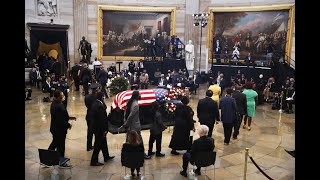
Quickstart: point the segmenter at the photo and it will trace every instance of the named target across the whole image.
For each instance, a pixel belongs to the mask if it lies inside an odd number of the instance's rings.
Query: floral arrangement
[[[186,94],[185,89],[182,89],[178,87],[176,88],[172,88],[168,90],[168,92],[165,97],[165,100],[169,101],[172,100],[179,100],[182,96],[186,96]],[[166,102],[165,105],[165,109],[168,114],[172,114],[173,115],[175,114],[176,106],[174,103],[170,102]]]
[[[179,97],[186,96],[186,94],[185,89],[182,89],[178,87],[179,88],[173,88],[169,89],[167,95],[165,96],[165,100],[176,100],[181,98]]]

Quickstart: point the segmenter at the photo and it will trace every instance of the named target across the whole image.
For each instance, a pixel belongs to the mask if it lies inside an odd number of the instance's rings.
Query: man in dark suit
[[[108,95],[106,89],[106,84],[108,80],[108,73],[105,71],[104,66],[101,65],[100,67],[100,71],[97,77],[99,84],[100,82],[102,92],[105,93],[105,97],[109,98],[108,97]]]
[[[216,102],[211,98],[213,94],[214,93],[210,90],[207,90],[206,93],[206,97],[202,99],[199,100],[197,107],[197,113],[199,121],[201,125],[205,125],[209,127],[208,137],[212,137],[212,133],[215,122],[217,123],[219,123],[215,120],[220,121],[220,116],[217,102]]]
[[[65,157],[65,141],[68,128],[69,130],[72,127],[70,123],[67,122],[70,120],[76,120],[76,118],[74,117],[70,117],[65,107],[62,103],[65,99],[64,94],[60,90],[56,90],[54,93],[54,100],[51,105],[50,110],[51,118],[50,131],[53,137],[53,139],[48,149],[53,150],[57,149],[57,150],[60,154],[61,157]],[[70,167],[69,165],[65,164],[64,166]]]
[[[168,82],[166,78],[165,79],[164,74],[161,74],[161,76],[158,83],[158,88],[164,88],[164,90],[167,86]]]
[[[227,90],[226,88],[226,95],[220,99],[219,106],[219,107],[221,110],[221,121],[223,122],[224,134],[224,145],[229,145],[230,140],[232,132],[232,129],[236,120],[236,103],[235,99],[231,96],[232,92],[232,89],[228,88]]]
[[[98,159],[100,150],[102,151],[104,159],[104,162],[108,162],[107,161],[114,158],[114,156],[110,156],[109,154],[107,142],[107,138],[106,136],[108,132],[108,127],[107,114],[106,109],[107,107],[104,102],[104,93],[102,92],[98,92],[97,94],[97,98],[93,104],[92,107],[92,114],[93,114],[92,118],[91,127],[93,132],[95,136],[95,140],[93,153],[91,158],[91,162],[90,165],[93,166],[100,166],[105,164],[98,162]]]
[[[80,73],[80,79],[82,82],[85,95],[89,94],[89,84],[87,83],[91,82],[92,78],[92,76],[91,72],[86,63],[84,63],[83,66],[83,68]]]
[[[96,83],[90,84],[91,94],[86,95],[84,101],[87,108],[86,120],[87,124],[87,151],[89,151],[93,149],[92,143],[93,133],[91,127],[91,122],[93,118],[92,109],[92,105],[98,97],[96,95],[98,91],[99,93],[100,84]]]
[[[199,139],[195,140],[190,151],[191,152],[186,152],[183,156],[183,163],[182,167],[183,169],[180,173],[182,176],[187,177],[187,170],[188,164],[191,160],[191,164],[194,164],[195,159],[195,155],[198,151],[199,152],[213,151],[215,147],[213,138],[207,136],[209,129],[206,125],[200,125],[200,126],[197,130],[198,133],[200,137]],[[201,175],[201,170],[199,166],[195,171],[195,172],[197,175]]]
[[[242,121],[244,115],[247,114],[247,102],[246,95],[241,92],[240,87],[236,87],[238,88],[232,93],[232,97],[235,99],[236,103],[237,113],[237,117],[235,122],[233,135],[233,139],[237,139],[237,137],[239,133],[239,131]]]
[[[72,68],[71,70],[72,78],[73,78],[76,90],[74,91],[79,91],[80,81],[78,74],[79,69],[80,71],[80,66],[77,62]]]

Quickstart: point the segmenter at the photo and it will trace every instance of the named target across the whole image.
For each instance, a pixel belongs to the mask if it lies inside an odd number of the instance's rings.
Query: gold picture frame
[[[148,7],[126,6],[119,6],[103,5],[99,5],[98,8],[98,21],[97,25],[98,41],[97,39],[98,45],[97,44],[98,50],[98,58],[101,60],[113,60],[111,61],[118,60],[139,60],[145,58],[142,56],[138,56],[116,55],[108,55],[108,52],[104,53],[103,31],[104,31],[103,27],[104,17],[103,13],[106,12],[119,12],[126,13],[134,12],[137,14],[136,12],[147,13],[169,13],[170,15],[170,34],[166,34],[170,37],[170,36],[175,34],[176,16],[176,7]]]
[[[225,13],[248,12],[252,12],[273,11],[277,11],[281,10],[288,11],[288,19],[287,28],[285,50],[285,60],[289,65],[290,63],[291,52],[292,44],[292,37],[294,21],[295,5],[293,4],[284,4],[280,5],[261,6],[241,7],[209,7],[208,10],[209,16],[208,29],[208,33],[207,35],[208,39],[207,43],[207,47],[209,50],[209,62],[212,61],[213,49],[213,41],[215,37],[214,30],[215,30],[214,26],[215,22],[215,15],[217,15],[217,13]]]

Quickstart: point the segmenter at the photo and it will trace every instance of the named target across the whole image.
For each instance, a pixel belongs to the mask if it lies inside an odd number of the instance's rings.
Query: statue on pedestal
[[[189,75],[191,74],[190,71],[193,71],[194,67],[194,57],[195,59],[194,52],[194,45],[192,44],[192,40],[189,40],[188,44],[185,47],[185,57],[187,70],[189,71]]]
[[[92,55],[91,54],[91,52],[92,50],[88,48],[91,48],[91,44],[86,40],[85,41],[85,37],[83,36],[81,41],[80,42],[78,50],[79,51],[80,49],[81,57],[82,55],[81,62],[84,62],[89,63],[90,61],[90,56],[89,59],[88,61],[88,56]]]

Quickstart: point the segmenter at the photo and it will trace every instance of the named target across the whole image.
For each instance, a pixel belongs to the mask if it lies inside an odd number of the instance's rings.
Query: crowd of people
[[[231,138],[238,139],[239,131],[242,124],[243,129],[250,131],[257,105],[265,103],[272,103],[272,107],[277,106],[289,113],[293,112],[292,107],[295,97],[295,87],[294,78],[288,77],[281,87],[276,87],[275,78],[270,76],[267,81],[260,74],[258,82],[254,82],[254,77],[247,77],[239,71],[231,80],[225,79],[222,72],[215,75],[211,71],[208,75],[208,88],[203,99],[199,99],[197,106],[197,115],[200,126],[195,130],[194,110],[189,105],[189,97],[185,96],[181,98],[181,104],[177,104],[175,115],[175,122],[172,136],[169,145],[172,155],[180,155],[179,151],[184,150],[185,152],[182,157],[182,168],[181,175],[187,177],[187,167],[189,162],[194,163],[195,159],[194,154],[201,151],[213,151],[215,147],[213,136],[214,126],[222,122],[224,134],[224,145],[229,145]],[[145,152],[141,129],[138,100],[142,97],[137,89],[148,89],[149,82],[148,74],[141,60],[136,65],[133,61],[128,64],[128,68],[117,73],[114,63],[105,70],[102,64],[96,64],[99,69],[98,74],[89,69],[86,63],[75,64],[70,71],[75,87],[75,91],[79,91],[82,84],[84,97],[84,103],[87,109],[86,119],[87,123],[87,151],[93,150],[90,165],[95,166],[105,165],[99,161],[99,152],[102,151],[105,163],[115,157],[109,154],[107,139],[108,129],[107,106],[103,100],[109,96],[108,89],[113,79],[118,76],[124,76],[130,84],[133,92],[124,112],[124,123],[122,127],[126,130],[127,136],[121,152],[144,152],[144,159],[150,159],[153,155],[164,158],[165,154],[161,152],[162,132],[167,128],[164,124],[159,109],[159,104],[156,100],[151,106],[153,117],[148,144],[148,150]],[[32,71],[31,83],[45,93],[49,93],[51,104],[50,110],[51,118],[50,133],[51,131],[53,139],[48,149],[57,151],[64,157],[66,133],[73,127],[68,121],[77,119],[68,115],[67,100],[70,84],[64,75],[46,68],[41,71],[38,65]],[[156,87],[161,88],[181,87],[186,88],[195,93],[203,78],[197,71],[194,77],[187,78],[187,74],[182,70],[174,70],[162,75],[157,79]],[[140,176],[140,168],[131,168],[131,175],[135,176],[134,170]],[[200,137],[195,141],[190,132],[197,132]],[[30,88],[26,88],[26,99],[30,99],[31,95]],[[70,164],[64,163],[60,167],[71,168]],[[200,175],[202,170],[198,166],[195,173]],[[153,145],[156,141],[156,151],[153,153]]]

